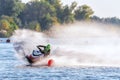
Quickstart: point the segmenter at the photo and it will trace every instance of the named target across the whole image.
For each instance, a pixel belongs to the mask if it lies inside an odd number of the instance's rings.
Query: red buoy
[[[53,59],[49,59],[48,62],[48,66],[50,66],[48,67],[53,66],[54,62],[54,60]]]

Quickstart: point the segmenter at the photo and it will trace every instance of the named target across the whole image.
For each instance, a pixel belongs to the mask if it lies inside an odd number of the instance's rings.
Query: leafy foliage
[[[94,13],[90,7],[86,5],[83,5],[79,7],[75,10],[75,19],[78,20],[85,20],[90,19],[90,16]]]
[[[96,21],[101,23],[110,24],[120,25],[120,19],[115,17],[109,18],[100,18],[96,16],[92,16],[94,12],[91,8],[90,6],[86,5],[77,6],[77,4],[76,2],[72,2],[71,5],[62,5],[61,0],[32,0],[26,4],[21,2],[21,0],[0,0],[0,37],[7,37],[11,36],[14,31],[15,30],[19,28],[25,28],[37,31],[39,31],[37,32],[47,30],[53,26],[53,25],[66,24],[73,23],[75,20],[80,21],[84,20],[85,21]]]
[[[24,7],[24,4],[20,2],[22,1],[19,0],[0,0],[0,16],[4,15],[16,17],[20,14],[20,11],[21,13]]]
[[[11,17],[7,16],[1,16],[0,21],[0,31],[5,31],[0,33],[4,34],[2,35],[6,34],[4,35],[8,37],[13,34],[12,33],[12,32],[17,29],[18,29],[18,27],[14,21],[15,20]]]
[[[113,17],[109,18],[111,17],[107,18],[99,18],[98,16],[95,16],[91,17],[91,20],[97,22],[107,24],[111,24],[115,25],[120,26],[120,19],[116,17]]]

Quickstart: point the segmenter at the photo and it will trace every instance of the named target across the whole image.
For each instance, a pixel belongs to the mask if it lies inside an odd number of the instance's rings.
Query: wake
[[[119,39],[120,41],[119,34],[119,27],[116,26],[106,25],[95,23],[86,23],[82,22],[84,23],[78,23],[67,25],[57,26],[52,27],[48,32],[36,32],[24,29],[22,30],[16,30],[12,37],[11,38],[15,46],[21,46],[24,50],[26,54],[31,54],[32,52],[32,50],[36,49],[36,46],[40,44],[43,45],[50,43],[52,47],[51,50],[51,54],[49,58],[51,58],[55,60],[55,65],[53,66],[120,66],[119,64],[120,60],[119,58],[120,56],[119,51],[120,53],[119,46],[120,48],[120,44]],[[16,52],[19,56],[19,57],[21,56],[21,52]],[[38,64],[44,63],[44,62],[45,61],[41,62]]]

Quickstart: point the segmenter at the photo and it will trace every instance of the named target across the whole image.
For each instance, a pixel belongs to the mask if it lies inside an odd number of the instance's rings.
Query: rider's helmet
[[[45,50],[47,53],[50,49],[50,44],[49,44],[45,47]]]

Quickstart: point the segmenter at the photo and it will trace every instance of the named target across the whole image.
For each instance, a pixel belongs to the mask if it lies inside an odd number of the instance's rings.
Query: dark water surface
[[[15,54],[12,44],[6,43],[0,43],[0,80],[120,80],[120,68],[112,67],[78,67],[74,68],[66,67],[24,67],[26,66],[22,63],[14,56]]]

